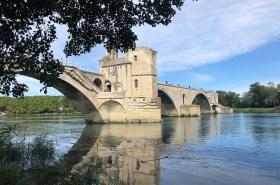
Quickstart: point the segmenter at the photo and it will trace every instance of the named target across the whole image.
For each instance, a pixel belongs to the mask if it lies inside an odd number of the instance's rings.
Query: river
[[[71,161],[74,170],[80,170],[95,162],[97,156],[104,161],[104,169],[110,174],[116,174],[122,179],[130,184],[141,185],[238,185],[280,185],[280,114],[276,113],[266,114],[241,114],[215,115],[206,115],[194,118],[163,118],[162,123],[124,124],[90,125],[86,125],[83,118],[79,116],[45,115],[7,116],[1,118],[1,124],[5,123],[20,124],[20,133],[29,141],[37,135],[46,135],[48,139],[54,141],[58,158],[65,157],[75,159]]]

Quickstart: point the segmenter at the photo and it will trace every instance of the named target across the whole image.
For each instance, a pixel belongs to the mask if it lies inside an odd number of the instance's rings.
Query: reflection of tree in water
[[[95,126],[91,125],[87,125],[83,131],[79,139],[78,140],[72,147],[69,151],[64,157],[63,160],[66,166],[69,170],[71,170],[73,166],[81,161],[83,156],[87,153],[97,140],[102,128],[102,125],[97,125]]]
[[[72,173],[70,165],[79,160],[70,159],[70,157],[75,157],[79,158],[79,156],[83,155],[87,149],[88,145],[86,145],[90,140],[88,136],[84,137],[82,136],[79,141],[81,145],[75,145],[72,147],[81,153],[71,151],[66,155],[64,159],[55,160],[55,151],[53,143],[45,138],[47,136],[37,136],[32,143],[26,144],[23,138],[16,137],[16,134],[11,127],[4,127],[0,129],[0,184],[7,185],[49,185],[85,185],[89,184],[93,185],[97,185],[101,184],[100,177],[104,173],[99,170],[100,163],[98,163],[98,157],[95,164],[87,167],[82,173]],[[118,178],[114,176],[109,178],[108,184],[118,184],[123,185],[124,183]]]
[[[278,125],[280,116],[279,115],[270,115],[272,114],[267,115],[263,114],[264,115],[252,115],[250,120],[250,124],[246,124],[249,126],[247,126],[252,134],[254,139],[255,139],[256,143],[262,145],[268,141],[274,140],[274,144],[278,143],[280,138],[280,128]],[[247,122],[249,121],[247,120],[246,120]]]

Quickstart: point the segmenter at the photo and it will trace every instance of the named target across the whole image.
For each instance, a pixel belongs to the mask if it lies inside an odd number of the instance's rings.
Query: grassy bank
[[[0,97],[0,113],[5,114],[35,114],[54,113],[61,113],[74,114],[78,112],[79,112],[70,102],[68,99],[62,96],[32,96],[23,98],[18,99],[9,97]]]
[[[273,108],[234,108],[234,112],[238,112],[249,113],[280,113],[280,107],[275,107]]]

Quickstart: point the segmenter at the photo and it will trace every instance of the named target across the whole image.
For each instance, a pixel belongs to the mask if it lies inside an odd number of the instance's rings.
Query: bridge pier
[[[200,110],[200,106],[198,105],[186,105],[184,104],[180,106],[180,116],[183,117],[187,116],[189,117],[193,117],[200,116],[201,114]]]

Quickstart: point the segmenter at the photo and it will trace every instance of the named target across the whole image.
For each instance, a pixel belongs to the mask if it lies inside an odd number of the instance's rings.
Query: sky
[[[216,1],[202,0],[196,1],[186,0],[184,5],[181,10],[177,12],[171,23],[167,26],[163,26],[151,27],[147,25],[135,28],[134,30],[138,37],[137,46],[144,46],[152,48],[158,51],[158,81],[168,81],[172,83],[177,84],[210,90],[219,90],[232,91],[242,94],[249,90],[249,85],[255,82],[266,84],[271,81],[275,83],[280,83],[280,74],[279,74],[280,62],[280,0],[214,0]],[[58,27],[58,38],[53,45],[55,56],[65,61],[70,62],[84,69],[97,71],[98,61],[104,54],[104,49],[99,45],[89,53],[81,56],[66,58],[63,52],[63,48],[68,35],[65,27]],[[43,95],[40,91],[41,86],[38,81],[22,76],[18,76],[19,81],[24,82],[29,86],[29,91],[26,95]],[[50,88],[47,95],[61,95],[56,89]]]

